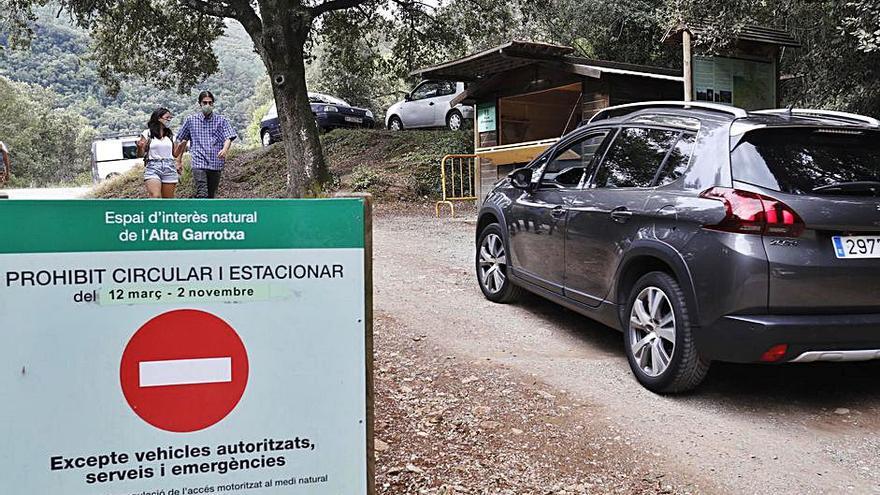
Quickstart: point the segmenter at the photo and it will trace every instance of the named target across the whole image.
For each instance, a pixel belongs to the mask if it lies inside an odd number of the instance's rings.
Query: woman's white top
[[[169,159],[173,159],[173,141],[167,136],[161,139],[155,138],[150,139],[150,130],[145,130],[142,135],[145,139],[149,140],[149,149],[147,158],[150,160]]]

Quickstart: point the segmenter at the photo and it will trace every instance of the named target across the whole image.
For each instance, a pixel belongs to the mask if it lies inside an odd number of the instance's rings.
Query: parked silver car
[[[473,119],[473,108],[459,104],[454,107],[449,106],[451,101],[466,90],[463,82],[428,80],[420,83],[412,91],[406,95],[404,100],[393,105],[387,110],[385,119],[386,127],[391,130],[401,130],[407,128],[445,127],[451,130],[458,130],[464,127],[466,121]]]

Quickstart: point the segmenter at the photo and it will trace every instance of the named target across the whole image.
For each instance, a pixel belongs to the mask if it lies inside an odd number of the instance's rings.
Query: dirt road
[[[561,447],[579,444],[582,448],[566,465],[590,470],[582,456],[593,446],[602,450],[595,469],[610,469],[615,463],[644,480],[657,476],[669,482],[630,484],[605,481],[584,493],[611,491],[624,486],[623,492],[666,491],[701,493],[880,493],[880,363],[757,366],[715,364],[698,392],[685,396],[662,397],[644,390],[632,377],[623,353],[621,334],[534,296],[514,305],[496,305],[483,299],[473,277],[474,221],[437,220],[423,210],[415,214],[379,213],[374,221],[374,264],[377,349],[381,367],[405,361],[399,372],[420,368],[450,374],[449,362],[478,367],[487,381],[495,377],[512,398],[491,407],[495,411],[525,407],[522,401],[542,408],[541,398],[557,397],[571,428],[543,446],[551,456]],[[389,394],[400,392],[400,382],[379,375],[376,386]],[[483,455],[480,445],[462,457]],[[463,493],[509,493],[501,491],[467,491]],[[543,493],[583,493],[570,489]],[[427,387],[423,393],[437,393],[437,387]],[[416,372],[408,380],[419,380]]]

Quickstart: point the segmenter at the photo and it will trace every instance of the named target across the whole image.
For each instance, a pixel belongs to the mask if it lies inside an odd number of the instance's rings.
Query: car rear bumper
[[[839,361],[862,360],[880,358],[880,314],[847,314],[843,315],[740,315],[723,317],[709,327],[697,329],[697,345],[704,356],[713,360],[736,362],[760,362],[762,355],[772,347],[782,344],[788,345],[787,351],[777,362]]]
[[[371,128],[375,127],[375,120],[372,118],[347,115],[341,113],[331,112],[326,113],[320,113],[316,114],[316,120],[319,126],[323,128],[340,128],[344,127],[349,128]],[[346,120],[346,117],[362,120],[361,122]]]

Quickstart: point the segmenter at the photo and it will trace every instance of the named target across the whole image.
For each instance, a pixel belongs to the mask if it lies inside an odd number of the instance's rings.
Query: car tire
[[[476,274],[481,291],[488,300],[498,303],[507,303],[514,302],[524,293],[522,288],[513,284],[509,276],[509,268],[506,245],[503,231],[498,223],[493,223],[483,228],[478,237],[475,261]]]
[[[398,131],[403,130],[403,126],[402,122],[400,118],[396,116],[392,116],[389,120],[388,125],[388,129],[394,131]]]
[[[708,371],[710,362],[701,357],[695,344],[688,305],[683,292],[675,279],[666,273],[657,271],[646,274],[635,283],[628,297],[623,323],[625,350],[632,371],[638,380],[645,388],[660,394],[683,392],[693,389],[703,380]]]
[[[274,143],[274,141],[269,130],[264,130],[261,135],[261,142],[263,147],[266,147]]]
[[[108,180],[113,179],[120,176],[120,173],[116,172],[111,172],[105,176],[105,180]]]
[[[448,130],[457,131],[463,129],[464,124],[464,120],[462,114],[457,110],[453,110],[446,116],[446,126]]]

